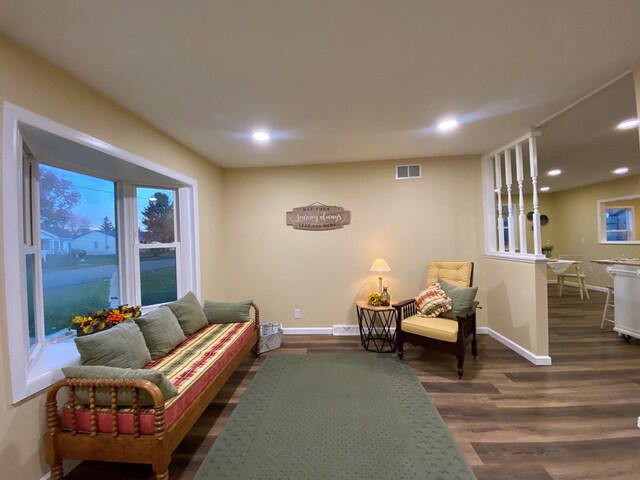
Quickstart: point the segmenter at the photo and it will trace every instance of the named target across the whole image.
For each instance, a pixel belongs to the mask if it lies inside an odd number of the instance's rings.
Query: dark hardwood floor
[[[640,478],[640,429],[636,426],[640,412],[640,342],[636,340],[626,343],[607,325],[605,332],[599,329],[605,293],[591,292],[591,300],[580,300],[577,289],[568,286],[562,299],[556,298],[554,285],[549,288],[550,351],[554,366],[537,368],[487,335],[479,336],[479,356],[477,360],[467,357],[464,380],[457,380],[454,357],[408,346],[404,358],[412,366],[452,432],[479,480],[564,480],[603,479],[630,480]],[[214,402],[174,453],[170,474],[172,480],[191,480],[263,360],[247,358]],[[282,347],[276,354],[296,354],[362,351],[358,337],[308,336],[285,336]],[[64,478],[75,480],[85,479],[100,480],[140,479],[151,480],[153,476],[148,466],[84,462]]]

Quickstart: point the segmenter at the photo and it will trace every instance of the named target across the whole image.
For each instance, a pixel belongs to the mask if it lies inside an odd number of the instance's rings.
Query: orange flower
[[[120,323],[126,318],[122,314],[114,312],[107,316],[107,321],[112,324],[115,324]]]

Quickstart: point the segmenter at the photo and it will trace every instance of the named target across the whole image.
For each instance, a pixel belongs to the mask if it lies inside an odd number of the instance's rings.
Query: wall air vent
[[[396,165],[396,180],[409,179],[421,178],[421,164],[416,164],[414,165]]]

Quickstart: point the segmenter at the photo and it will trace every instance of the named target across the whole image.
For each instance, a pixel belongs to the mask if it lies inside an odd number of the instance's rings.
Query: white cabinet
[[[615,305],[615,323],[614,330],[623,335],[628,335],[640,339],[640,267],[617,265],[606,268],[607,272],[613,277],[614,281]]]

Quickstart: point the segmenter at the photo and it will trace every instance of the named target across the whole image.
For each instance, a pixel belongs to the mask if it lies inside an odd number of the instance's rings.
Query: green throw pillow
[[[248,300],[237,302],[219,302],[206,300],[203,307],[203,310],[207,319],[209,324],[219,324],[230,323],[245,322],[250,320],[250,310],[253,300]]]
[[[129,319],[116,326],[107,330],[86,336],[75,338],[75,342],[81,358],[82,365],[106,366],[125,368],[141,368],[151,361],[151,357],[140,329],[133,320]]]
[[[171,309],[166,306],[162,306],[135,319],[135,321],[143,335],[152,359],[156,359],[164,356],[186,338],[178,321]]]
[[[458,313],[474,306],[478,287],[459,287],[449,284],[438,278],[438,283],[447,296],[451,298],[452,302],[452,309],[449,311],[441,314],[442,317],[454,319]]]
[[[167,304],[168,306],[176,317],[185,335],[189,335],[208,325],[208,321],[196,296],[191,291],[183,297],[175,302]]]
[[[150,381],[159,387],[165,401],[179,393],[176,388],[160,371],[149,369],[134,369],[100,366],[74,366],[62,368],[65,378],[97,379],[142,379]],[[111,387],[96,388],[95,401],[97,406],[111,406]],[[131,406],[133,402],[133,388],[118,388],[117,404],[121,406]],[[75,387],[75,394],[76,403],[83,404],[89,404],[89,387]],[[147,391],[139,389],[139,406],[153,406],[153,400]]]

